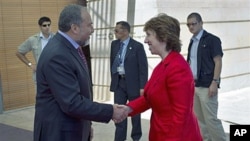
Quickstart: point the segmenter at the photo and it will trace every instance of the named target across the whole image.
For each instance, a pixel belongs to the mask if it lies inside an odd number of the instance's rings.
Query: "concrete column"
[[[127,17],[127,22],[129,22],[131,26],[131,31],[130,31],[132,38],[134,34],[134,24],[135,12],[135,8],[136,0],[128,0],[128,4]]]

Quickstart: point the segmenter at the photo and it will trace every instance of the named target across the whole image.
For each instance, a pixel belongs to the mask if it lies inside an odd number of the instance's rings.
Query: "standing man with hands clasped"
[[[41,54],[37,67],[37,92],[35,108],[34,133],[34,141],[90,141],[93,134],[91,128],[91,121],[102,122],[108,123],[112,119],[116,122],[121,122],[127,115],[124,108],[122,106],[98,103],[92,100],[91,84],[89,72],[86,63],[86,59],[80,47],[89,39],[91,34],[94,32],[90,15],[87,10],[87,8],[76,4],[72,4],[65,7],[60,14],[58,25],[59,30],[47,45]]]
[[[36,65],[38,61],[40,55],[43,49],[51,38],[52,38],[54,34],[51,31],[51,19],[48,17],[44,17],[46,16],[42,17],[38,20],[38,24],[40,29],[40,32],[32,36],[31,36],[18,47],[18,51],[16,53],[17,57],[25,64],[33,70],[33,80],[36,81],[35,74],[36,76]],[[28,60],[28,58],[24,55],[31,51],[32,51],[34,59],[35,59],[35,63]]]
[[[143,45],[129,36],[130,32],[130,26],[128,22],[124,21],[120,21],[116,23],[115,30],[114,29],[117,40],[112,41],[111,46],[110,62],[111,66],[110,65],[111,73],[111,84],[110,89],[114,94],[114,103],[121,104],[126,104],[128,100],[130,101],[138,97],[143,94],[143,89],[147,81],[148,77],[148,66],[146,54]],[[142,135],[141,123],[141,119],[140,114],[138,114],[131,118],[132,123],[132,127],[131,138],[135,141],[139,141]],[[127,119],[126,119],[120,123],[116,123],[115,137],[114,141],[125,141],[127,134]]]
[[[195,81],[195,87],[194,108],[196,115],[198,119],[201,132],[203,137],[203,141],[226,141],[226,137],[221,121],[217,118],[218,104],[218,90],[220,83],[220,75],[222,67],[222,58],[223,54],[220,39],[214,35],[208,32],[203,29],[203,22],[200,14],[196,13],[191,13],[187,18],[187,25],[189,30],[193,35],[190,43],[188,48],[188,52],[187,61],[189,62]]]

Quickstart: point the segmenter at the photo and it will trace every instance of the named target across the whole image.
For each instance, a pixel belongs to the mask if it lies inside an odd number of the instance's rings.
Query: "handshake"
[[[123,121],[125,119],[126,119],[129,113],[133,111],[132,110],[129,106],[123,105],[114,104],[113,107],[113,114],[112,119],[115,123],[119,123]]]

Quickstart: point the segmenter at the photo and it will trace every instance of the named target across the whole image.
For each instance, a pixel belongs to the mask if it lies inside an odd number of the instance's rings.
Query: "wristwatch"
[[[30,63],[29,61],[28,66],[31,67],[32,65],[31,61]]]
[[[218,85],[220,82],[220,80],[218,79],[213,79],[213,81],[215,81]]]

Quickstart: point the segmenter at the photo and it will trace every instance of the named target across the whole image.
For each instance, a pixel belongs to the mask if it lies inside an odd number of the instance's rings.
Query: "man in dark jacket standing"
[[[65,7],[62,11],[59,18],[59,30],[53,38],[47,44],[40,56],[37,67],[37,92],[35,108],[34,133],[34,141],[90,141],[91,135],[91,121],[103,122],[107,123],[112,119],[116,122],[120,122],[126,118],[125,110],[121,106],[115,105],[97,103],[92,101],[92,92],[91,88],[92,86],[89,71],[84,54],[83,53],[80,46],[83,46],[93,32],[94,32],[91,18],[86,8],[79,5],[72,4]]]
[[[220,39],[214,35],[211,34],[203,30],[203,22],[200,14],[196,13],[191,13],[187,18],[187,25],[189,29],[193,36],[190,43],[188,48],[188,52],[187,61],[189,62],[195,81],[195,85],[194,108],[195,112],[198,119],[200,128],[204,141],[226,141],[226,137],[224,131],[221,121],[217,118],[218,106],[218,90],[220,83],[220,77],[222,66],[222,58],[223,54]]]
[[[111,66],[110,65],[111,75],[111,84],[110,89],[114,94],[114,103],[121,104],[126,104],[128,100],[132,100],[138,97],[143,94],[143,90],[148,78],[148,66],[146,54],[143,45],[139,42],[133,39],[129,36],[130,32],[130,26],[128,22],[124,21],[120,21],[116,23],[115,31],[115,35],[117,40],[112,41],[111,46],[110,62]],[[131,136],[134,141],[138,141],[142,135],[141,123],[140,114],[132,117],[132,131]],[[127,119],[122,122],[117,124],[116,123],[115,141],[122,141],[126,140],[127,130]]]

